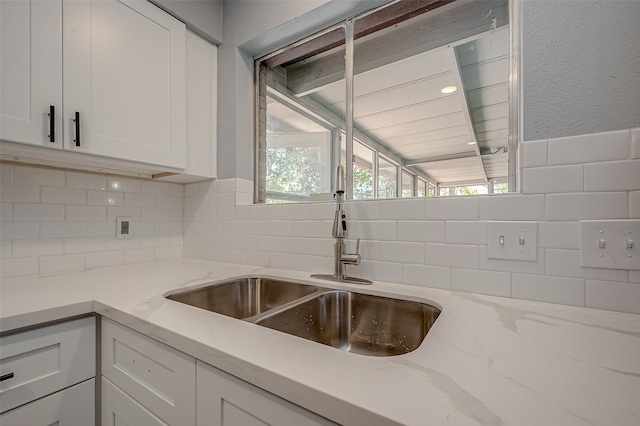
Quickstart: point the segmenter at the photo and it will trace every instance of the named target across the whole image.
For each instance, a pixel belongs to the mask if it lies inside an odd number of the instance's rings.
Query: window
[[[429,2],[400,0],[351,18],[256,61],[257,131],[256,165],[258,202],[300,201],[330,198],[334,187],[335,169],[340,162],[346,166],[347,199],[386,198],[420,196],[446,196],[490,189],[504,190],[507,182],[510,139],[512,134],[509,103],[510,78],[509,11],[509,0],[494,0]],[[479,182],[478,188],[456,182]]]

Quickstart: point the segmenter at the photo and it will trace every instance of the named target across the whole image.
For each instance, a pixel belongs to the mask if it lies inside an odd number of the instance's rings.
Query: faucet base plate
[[[359,284],[364,285],[368,285],[372,284],[372,281],[365,279],[353,277],[347,277],[343,279],[334,276],[330,274],[311,274],[311,278],[323,279],[337,282],[348,283]]]

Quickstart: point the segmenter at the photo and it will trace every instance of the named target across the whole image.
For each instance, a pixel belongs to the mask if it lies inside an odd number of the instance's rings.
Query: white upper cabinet
[[[64,117],[66,125],[65,145],[68,149],[99,155],[179,168],[185,168],[186,135],[185,121],[185,25],[146,1],[101,1],[69,1],[64,3],[63,29],[64,61]]]
[[[2,73],[1,78],[2,100],[2,128],[0,138],[7,141],[42,146],[54,146],[69,151],[181,170],[186,166],[186,122],[185,24],[145,0],[48,1],[0,1],[2,17]],[[54,142],[50,142],[49,106],[55,106],[55,127]],[[91,158],[68,157],[67,162],[73,164],[92,163]],[[50,156],[64,166],[65,160]],[[42,152],[32,158],[43,157]]]
[[[28,144],[58,148],[62,146],[62,0],[50,1],[0,1],[0,139]],[[53,107],[54,117],[48,116]]]

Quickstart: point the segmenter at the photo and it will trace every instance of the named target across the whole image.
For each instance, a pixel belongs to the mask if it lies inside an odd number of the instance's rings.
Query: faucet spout
[[[345,239],[348,235],[346,214],[344,210],[344,196],[345,188],[344,169],[341,165],[337,167],[336,186],[336,208],[332,230],[332,237],[335,238],[334,251],[334,275],[313,274],[312,277],[332,280],[337,281],[354,282],[362,284],[371,284],[371,281],[358,278],[348,277],[346,270],[346,265],[359,265],[361,260],[359,252],[359,246],[360,240],[357,239],[355,253],[346,253]]]

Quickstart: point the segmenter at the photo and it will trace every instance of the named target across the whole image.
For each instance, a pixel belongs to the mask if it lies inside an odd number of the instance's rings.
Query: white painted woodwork
[[[182,174],[170,176],[162,180],[181,182],[188,182],[205,178],[217,178],[217,47],[189,30],[186,35],[186,142],[186,168]]]
[[[5,336],[0,338],[1,354],[0,375],[13,373],[14,377],[0,382],[0,411],[1,413],[95,376],[95,317],[88,317]]]
[[[195,424],[195,359],[170,347],[110,320],[102,318],[102,375],[166,423],[174,425],[187,426]]]
[[[334,425],[336,424],[309,411],[232,376],[203,362],[197,361],[197,426],[260,426],[267,425],[290,426],[305,426]]]
[[[102,393],[101,422],[101,426],[165,426],[169,425],[140,404],[108,380],[103,377],[101,389]],[[175,425],[180,425],[180,422]]]
[[[62,148],[62,0],[39,1],[28,0],[24,1],[0,1],[0,139],[55,148]],[[55,106],[55,143],[49,141],[49,105]]]
[[[74,151],[178,168],[185,168],[185,25],[147,1],[106,0],[100,1],[65,2],[63,12],[64,74],[64,116],[65,148]],[[80,147],[75,146],[76,133],[73,118],[76,111],[80,113]]]
[[[95,380],[93,378],[73,386],[0,415],[0,425],[5,426],[86,426],[95,424]]]

